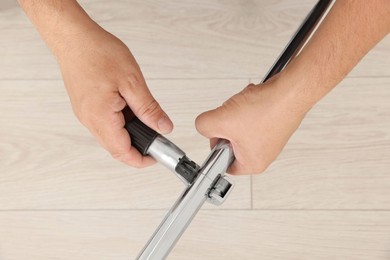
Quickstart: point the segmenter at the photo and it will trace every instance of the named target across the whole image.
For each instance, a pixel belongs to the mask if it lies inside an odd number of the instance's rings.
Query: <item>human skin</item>
[[[221,106],[198,116],[196,120],[196,127],[201,134],[210,139],[211,147],[215,144],[220,137],[231,141],[236,159],[229,169],[231,174],[253,174],[263,172],[278,156],[289,139],[299,126],[308,111],[323,97],[337,85],[364,56],[371,49],[390,32],[390,0],[338,0],[333,7],[315,34],[299,55],[280,73],[266,83],[257,85],[252,84],[228,100]]]
[[[104,148],[110,152],[114,158],[134,167],[146,167],[156,162],[150,157],[143,157],[131,144],[131,140],[124,127],[125,121],[122,111],[127,104],[134,114],[147,125],[163,135],[172,131],[173,125],[170,119],[150,93],[138,64],[129,50],[124,43],[114,36],[106,31],[93,21],[75,0],[19,0],[19,3],[57,59],[72,106],[74,112],[82,124],[86,126]]]
[[[266,83],[258,85],[252,84],[225,102],[222,106],[202,114],[198,117],[195,124],[198,131],[210,140],[212,147],[220,137],[231,141],[236,159],[228,171],[233,174],[251,174],[263,172],[277,157],[289,139],[299,126],[307,112],[323,97],[340,82],[370,49],[390,32],[390,0],[338,0],[320,27],[301,53],[284,70]],[[105,31],[89,18],[75,0],[19,0],[20,4],[32,21],[58,60],[74,112],[83,124],[93,133],[103,146],[116,158],[132,166],[143,167],[154,163],[150,157],[142,157],[132,146],[128,135],[124,127],[124,119],[121,111],[127,103],[132,110],[144,123],[163,134],[171,131],[173,126],[171,121],[150,94],[138,65],[128,49],[120,40]],[[165,124],[157,124],[161,118]]]

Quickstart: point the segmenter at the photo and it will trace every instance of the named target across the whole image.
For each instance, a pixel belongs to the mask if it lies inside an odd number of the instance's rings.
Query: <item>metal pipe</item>
[[[309,13],[304,20],[299,28],[296,32],[271,68],[261,82],[263,83],[284,69],[300,52],[304,47],[310,39],[330,10],[336,1],[337,0],[319,0],[312,10]]]
[[[195,182],[184,191],[168,213],[147,244],[140,254],[136,259],[143,260],[158,260],[165,259],[201,207],[207,199],[214,200],[218,203],[220,200],[218,195],[212,188],[221,179],[221,175],[225,173],[230,162],[233,157],[233,151],[227,141],[218,144],[212,151],[202,167]],[[233,185],[229,185],[228,189],[221,199],[222,200],[227,197],[228,193],[231,189]]]
[[[233,187],[232,183],[225,175],[226,170],[234,160],[233,150],[230,144],[227,140],[220,140],[211,152],[198,172],[196,165],[189,169],[196,169],[196,177],[192,181],[188,181],[187,187],[173,206],[137,258],[139,260],[160,260],[165,259],[174,246],[206,200],[216,204],[221,204],[226,199]],[[302,49],[318,27],[319,24],[332,7],[335,1],[320,0],[315,6],[306,18],[298,30],[265,77],[262,82],[264,82],[285,68],[287,65]],[[158,149],[165,142],[160,142],[155,146],[151,145],[153,153],[155,156],[172,170],[179,157],[185,154],[179,149],[173,153],[173,158],[168,158]]]

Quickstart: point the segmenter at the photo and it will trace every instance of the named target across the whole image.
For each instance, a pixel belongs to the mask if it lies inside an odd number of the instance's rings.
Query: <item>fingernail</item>
[[[158,127],[161,133],[166,134],[171,132],[173,126],[172,122],[167,118],[169,117],[164,116],[160,118],[158,122]]]

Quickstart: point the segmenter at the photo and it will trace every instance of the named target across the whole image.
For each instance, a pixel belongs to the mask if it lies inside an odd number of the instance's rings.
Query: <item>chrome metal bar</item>
[[[175,169],[181,158],[182,158],[186,155],[182,150],[170,141],[164,137],[160,135],[158,135],[148,149],[147,153],[157,161],[176,174],[176,175],[184,184],[189,185],[188,181],[184,179],[181,175],[177,173]]]
[[[195,216],[198,211],[207,199],[211,196],[213,184],[219,179],[223,177],[228,167],[233,159],[233,151],[228,141],[224,141],[216,145],[202,166],[195,182],[184,191],[168,213],[137,259],[142,260],[158,260],[165,259],[177,241]]]
[[[284,69],[300,52],[311,38],[336,1],[337,0],[319,0],[312,10],[309,13],[304,20],[299,28],[284,49],[278,58],[267,73],[261,82],[263,83]]]
[[[184,191],[168,213],[149,241],[136,259],[141,260],[160,260],[165,259],[174,246],[206,200],[215,204],[220,204],[226,199],[233,187],[233,185],[224,174],[234,160],[233,150],[230,144],[227,140],[220,140],[211,152],[200,169],[194,181],[190,182],[184,182],[188,184]],[[300,51],[317,28],[319,23],[331,8],[335,1],[320,0],[307,17],[285,49],[265,77],[263,82],[282,70]],[[184,154],[181,150],[175,148],[168,159],[164,154],[164,145],[165,141],[159,139],[155,146],[151,145],[151,153],[160,161],[164,163],[171,171],[179,158]]]

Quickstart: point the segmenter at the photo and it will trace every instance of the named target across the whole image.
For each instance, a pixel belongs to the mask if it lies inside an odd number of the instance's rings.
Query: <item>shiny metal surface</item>
[[[179,160],[185,156],[185,153],[178,147],[166,138],[160,135],[155,138],[155,139],[148,149],[147,153],[155,159],[160,163],[176,174],[179,179],[185,184],[188,185],[189,183],[179,174],[174,170],[179,162]]]
[[[231,192],[234,186],[234,184],[228,177],[224,176],[219,176],[221,177],[216,180],[216,182],[212,187],[208,195],[207,201],[213,204],[218,206],[222,204],[227,198]]]
[[[145,247],[137,258],[139,260],[160,260],[165,259],[194,217],[206,200],[214,204],[219,205],[224,202],[231,191],[233,186],[232,182],[225,176],[225,172],[234,160],[234,156],[232,148],[230,144],[227,140],[220,140],[211,152],[200,169],[197,177],[193,183],[188,185],[168,213]],[[263,82],[279,72],[299,53],[311,37],[318,26],[333,5],[336,0],[320,0],[312,10],[264,79]],[[169,141],[162,137],[157,140],[156,144],[152,144],[150,150],[149,154],[174,172],[180,156],[185,154]]]
[[[300,26],[284,49],[274,63],[261,82],[263,83],[284,69],[300,52],[305,46],[318,28],[318,27],[331,9],[336,1],[337,0],[319,0],[306,17]]]
[[[201,168],[197,178],[193,184],[187,187],[170,210],[162,222],[137,259],[142,260],[160,260],[165,259],[194,217],[208,197],[211,190],[216,182],[216,179],[223,177],[228,167],[233,159],[233,151],[228,141],[224,141],[219,143],[212,151]]]

